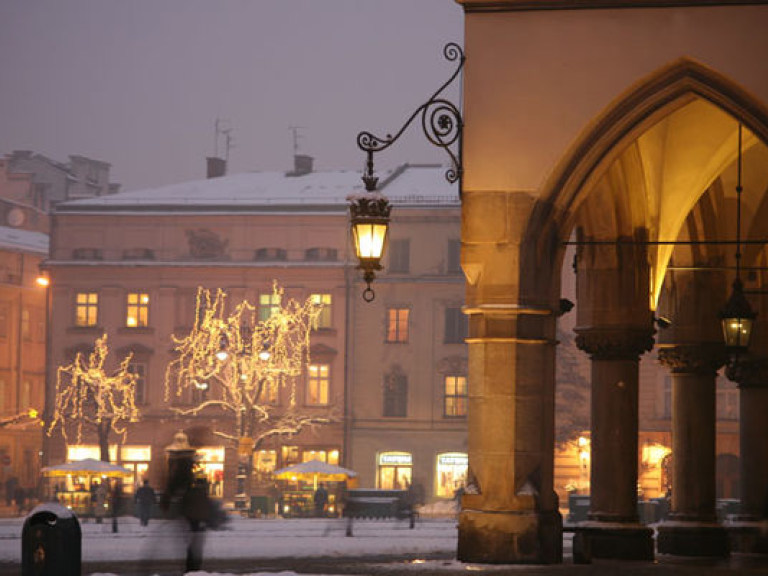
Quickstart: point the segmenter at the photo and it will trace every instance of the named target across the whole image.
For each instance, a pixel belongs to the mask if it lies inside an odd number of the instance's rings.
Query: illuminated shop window
[[[436,495],[440,497],[453,498],[457,490],[465,485],[468,466],[468,457],[466,453],[443,453],[437,455],[436,481],[437,485],[436,490]]]
[[[385,452],[379,454],[377,465],[377,488],[384,490],[395,490],[399,489],[404,490],[408,488],[412,481],[412,454],[404,452]]]

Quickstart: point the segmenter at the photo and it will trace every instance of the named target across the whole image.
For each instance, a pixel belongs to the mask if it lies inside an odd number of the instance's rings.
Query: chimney
[[[294,170],[285,174],[288,176],[302,176],[313,172],[313,156],[294,154]]]
[[[226,160],[216,157],[207,157],[207,178],[209,179],[221,177],[226,174]]]

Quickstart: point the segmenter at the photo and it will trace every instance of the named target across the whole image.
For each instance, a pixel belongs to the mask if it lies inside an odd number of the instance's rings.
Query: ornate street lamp
[[[363,293],[363,299],[369,303],[376,297],[371,287],[376,272],[382,269],[381,260],[386,248],[391,207],[387,198],[377,190],[378,179],[374,174],[373,154],[386,149],[396,142],[417,116],[421,115],[422,130],[427,139],[434,145],[444,149],[451,159],[451,166],[444,175],[450,183],[459,182],[459,193],[461,194],[462,158],[461,139],[463,124],[460,111],[454,104],[440,97],[443,90],[453,82],[463,67],[465,57],[461,47],[454,43],[448,43],[442,52],[448,61],[458,61],[458,66],[448,80],[423,104],[417,108],[394,136],[388,134],[383,138],[366,131],[360,132],[357,137],[357,146],[366,153],[366,166],[363,178],[366,193],[349,195],[350,221],[355,252],[367,286]],[[452,148],[455,143],[457,148],[455,152]]]
[[[743,285],[740,278],[741,251],[740,244],[741,221],[742,167],[742,124],[739,122],[738,131],[737,182],[736,191],[737,198],[736,239],[736,277],[732,286],[732,293],[720,315],[726,349],[733,354],[745,352],[749,345],[754,321],[757,315],[751,308],[743,290]]]

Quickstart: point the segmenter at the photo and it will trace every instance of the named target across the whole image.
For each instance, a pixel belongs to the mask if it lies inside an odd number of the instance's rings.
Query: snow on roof
[[[0,249],[15,251],[31,252],[46,255],[48,254],[49,238],[46,234],[39,232],[0,226]]]
[[[204,210],[241,208],[266,209],[311,207],[338,208],[346,209],[348,194],[363,191],[361,175],[358,171],[326,171],[297,176],[289,176],[281,172],[255,172],[174,184],[151,189],[122,192],[115,194],[66,202],[57,205],[55,210],[63,212],[127,210]],[[445,180],[443,167],[410,165],[405,164],[397,169],[379,173],[380,187],[394,205],[458,204],[458,188]]]

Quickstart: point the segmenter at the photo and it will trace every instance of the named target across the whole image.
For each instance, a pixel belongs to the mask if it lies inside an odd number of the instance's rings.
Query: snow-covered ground
[[[315,557],[337,558],[375,556],[411,557],[422,555],[426,558],[438,556],[449,559],[454,556],[457,544],[456,518],[449,516],[420,518],[414,530],[409,529],[407,521],[387,520],[357,520],[353,526],[354,537],[346,537],[344,519],[251,519],[232,516],[225,529],[205,532],[204,559],[265,559]],[[136,518],[124,517],[118,521],[118,533],[113,533],[110,518],[100,525],[91,520],[81,521],[83,563],[108,562],[134,562],[141,558],[150,567],[153,560],[178,560],[181,566],[188,533],[180,524],[166,520],[152,520],[148,527],[142,527]],[[23,518],[0,519],[0,566],[20,565]],[[442,566],[456,568],[461,564],[454,560],[415,560],[413,568]],[[194,572],[195,576],[225,576],[214,572]],[[82,574],[93,576],[109,576],[103,573],[90,572],[86,569]],[[292,576],[294,572],[282,572],[280,576]]]
[[[236,558],[338,557],[389,554],[451,554],[455,552],[457,540],[455,519],[443,518],[420,519],[415,529],[409,530],[407,522],[392,520],[354,522],[354,537],[346,537],[344,520],[332,519],[251,519],[232,517],[224,530],[205,532],[204,555],[205,559]],[[83,562],[135,561],[137,558],[163,560],[181,559],[188,534],[178,523],[165,520],[152,520],[148,527],[141,527],[136,518],[119,518],[118,533],[113,533],[109,518],[102,524],[96,524],[93,520],[81,522]],[[21,536],[24,518],[12,519],[0,519],[0,564],[21,564]]]

